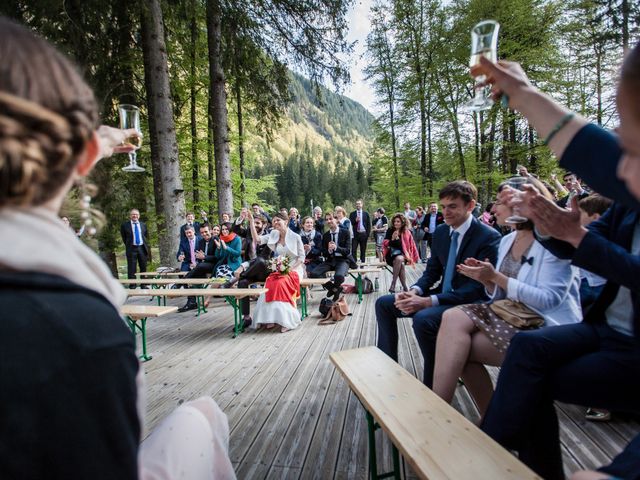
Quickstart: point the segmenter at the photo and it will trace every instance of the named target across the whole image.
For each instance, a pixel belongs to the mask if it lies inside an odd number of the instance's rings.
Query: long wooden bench
[[[146,322],[149,317],[158,317],[178,311],[178,307],[172,306],[155,306],[133,305],[123,305],[121,308],[121,313],[125,318],[134,336],[134,342],[136,335],[136,331],[139,330],[142,338],[142,354],[139,358],[148,362],[152,357],[147,353]]]
[[[183,277],[189,272],[185,271],[151,271],[147,272],[139,272],[135,274],[139,278],[168,278]]]
[[[162,286],[173,285],[189,286],[204,285],[208,287],[215,287],[225,282],[223,278],[201,278],[201,279],[192,278],[188,279],[180,278],[164,278],[142,279],[119,279],[119,282],[123,285],[138,285],[142,286],[151,285],[152,290],[153,289],[161,288]],[[157,296],[158,307],[162,305],[166,306],[166,297]],[[200,308],[197,313],[200,314]]]
[[[234,313],[234,338],[244,331],[242,316],[238,300],[250,296],[259,295],[268,291],[266,288],[252,288],[208,289],[204,288],[186,289],[143,289],[127,290],[128,296],[155,296],[175,298],[195,296],[197,300],[197,315],[207,312],[203,299],[206,296],[223,298],[233,307]]]
[[[369,461],[372,480],[393,476],[400,479],[400,466],[399,453],[409,463],[416,474],[422,479],[541,479],[537,475],[414,377],[375,346],[331,353],[330,358],[349,386],[365,408],[369,431]],[[375,431],[378,427],[383,429],[393,442],[393,454],[394,472],[378,475],[375,445]]]

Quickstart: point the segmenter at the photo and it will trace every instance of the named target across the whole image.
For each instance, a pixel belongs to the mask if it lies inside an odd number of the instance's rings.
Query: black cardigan
[[[61,479],[80,478],[103,479],[137,479],[137,461],[140,427],[136,406],[137,393],[135,379],[138,367],[132,335],[112,304],[99,294],[72,283],[61,277],[37,273],[0,272],[0,479]]]

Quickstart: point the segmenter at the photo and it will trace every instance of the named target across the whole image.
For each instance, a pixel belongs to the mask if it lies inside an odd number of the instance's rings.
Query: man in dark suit
[[[554,239],[542,240],[543,245],[559,258],[571,258],[573,264],[608,279],[604,289],[587,313],[583,322],[530,332],[522,332],[514,337],[506,354],[496,389],[482,424],[482,429],[506,448],[517,450],[522,461],[544,478],[555,479],[564,478],[562,459],[554,401],[586,405],[617,411],[640,412],[640,387],[635,379],[640,378],[640,344],[638,340],[640,329],[640,276],[640,213],[616,203],[598,220],[585,227],[580,226],[576,198],[570,212],[537,203],[539,199],[531,203],[531,208],[521,211],[535,222],[538,229],[553,235]],[[601,469],[619,478],[628,478],[617,469],[638,472],[640,443],[638,437],[612,465]]]
[[[341,286],[350,267],[355,268],[357,266],[350,252],[350,235],[348,230],[339,227],[338,220],[334,213],[329,212],[325,214],[325,224],[328,228],[328,231],[324,233],[322,243],[322,255],[325,259],[323,263],[314,268],[310,275],[311,278],[324,278],[327,272],[332,270],[335,272],[333,281],[329,281],[323,285],[327,290],[327,297],[332,296],[334,301],[338,300],[342,290]]]
[[[214,257],[215,245],[213,241],[209,224],[205,223],[200,226],[200,234],[201,238],[198,240],[195,253],[196,261],[195,267],[188,272],[185,278],[204,278],[212,272],[218,260]],[[197,308],[196,297],[188,297],[187,302],[184,306],[178,309],[180,313]]]
[[[445,223],[436,229],[433,240],[433,248],[424,273],[415,285],[408,291],[380,297],[376,303],[376,314],[378,326],[378,347],[397,362],[398,337],[397,322],[398,317],[412,316],[414,331],[424,358],[424,383],[431,388],[433,381],[433,369],[435,357],[436,338],[444,311],[457,305],[473,303],[487,299],[484,288],[481,284],[457,272],[456,266],[468,258],[487,259],[495,266],[500,236],[495,230],[477,221],[471,214],[476,202],[477,190],[471,183],[464,181],[456,181],[448,184],[440,191],[439,196],[443,210]],[[434,285],[440,281],[438,289],[431,290]]]
[[[197,262],[195,251],[196,253],[198,239],[196,237],[194,227],[192,226],[187,226],[184,230],[185,238],[180,240],[180,242],[176,257],[181,264],[180,270],[183,271],[188,272],[196,266]]]
[[[352,226],[353,236],[353,240],[351,250],[353,257],[357,259],[357,247],[360,246],[360,261],[365,263],[366,255],[366,246],[371,230],[371,222],[369,213],[363,210],[363,203],[362,199],[358,199],[355,204],[356,210],[350,214],[349,218]]]
[[[427,244],[430,251],[433,243],[433,234],[438,226],[444,223],[444,218],[442,214],[438,210],[438,206],[436,202],[432,202],[429,207],[429,211],[427,215],[427,225],[426,225],[428,229],[427,234]]]
[[[120,231],[122,240],[125,245],[128,279],[136,279],[136,268],[138,264],[141,272],[146,271],[147,266],[147,262],[150,257],[150,248],[147,239],[147,225],[140,221],[140,212],[136,209],[130,210],[130,220],[122,223]],[[135,285],[131,285],[130,288],[135,288]]]
[[[193,227],[196,237],[199,238],[200,223],[195,220],[195,215],[191,212],[186,213],[186,223],[180,227],[180,241],[186,239],[185,231],[189,226]]]

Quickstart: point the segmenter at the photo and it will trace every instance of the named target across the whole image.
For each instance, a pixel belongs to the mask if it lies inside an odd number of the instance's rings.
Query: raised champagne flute
[[[470,67],[474,67],[480,63],[480,58],[483,57],[494,63],[497,61],[497,43],[500,24],[493,20],[484,20],[474,26],[471,31],[471,50]],[[475,112],[483,111],[491,108],[494,103],[490,96],[490,86],[486,85],[482,85],[486,78],[483,74],[474,78],[474,97],[463,105],[469,110]]]
[[[512,224],[518,224],[527,222],[528,218],[525,217],[520,214],[520,210],[516,203],[512,208],[512,214],[505,219],[505,223]],[[509,178],[506,182],[508,186],[516,190],[522,190],[523,185],[527,183],[527,179],[521,176],[517,176]]]
[[[141,133],[140,124],[140,111],[138,107],[128,104],[120,104],[118,108],[120,119],[120,129],[133,129],[140,133]],[[136,149],[129,153],[129,165],[122,168],[123,171],[130,172],[145,172],[144,168],[137,165],[137,151],[141,146],[142,141],[141,136],[132,135],[123,142],[132,146]]]

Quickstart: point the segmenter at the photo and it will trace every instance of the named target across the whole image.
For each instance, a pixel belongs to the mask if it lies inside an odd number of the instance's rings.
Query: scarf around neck
[[[22,272],[32,272],[45,273],[60,276],[76,284],[101,294],[118,310],[126,299],[125,290],[114,277],[104,261],[76,237],[75,233],[65,225],[55,213],[44,207],[36,207],[18,208],[0,208],[0,268]]]
[[[237,236],[235,232],[230,232],[228,235],[224,236],[225,235],[220,235],[220,239],[223,240],[227,244],[234,240],[236,237]]]

